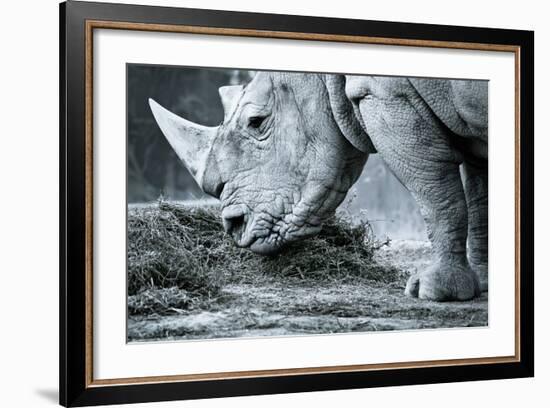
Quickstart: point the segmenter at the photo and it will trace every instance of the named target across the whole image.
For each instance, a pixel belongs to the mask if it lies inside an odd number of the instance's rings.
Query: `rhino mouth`
[[[284,245],[276,245],[269,243],[268,244],[264,238],[258,238],[253,240],[253,241],[248,248],[253,252],[260,255],[268,256],[272,256],[276,255],[282,251]]]
[[[227,207],[222,210],[222,219],[225,232],[231,236],[238,247],[243,248],[248,248],[253,252],[262,255],[274,255],[280,252],[283,247],[284,240],[280,236],[274,237],[271,229],[268,234],[264,233],[259,233],[258,228],[253,212],[249,210],[246,205],[233,205]]]
[[[287,246],[292,242],[306,239],[319,233],[322,225],[318,220],[314,223],[301,220],[293,214],[289,214],[285,217],[276,217],[269,211],[252,211],[249,206],[242,204],[234,204],[223,208],[221,215],[225,232],[232,237],[236,245],[241,248],[246,248],[257,254],[271,256],[278,254]]]

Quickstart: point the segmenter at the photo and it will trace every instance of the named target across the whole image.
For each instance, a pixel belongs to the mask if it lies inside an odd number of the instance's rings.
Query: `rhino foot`
[[[485,262],[484,264],[471,264],[472,269],[476,272],[479,280],[480,291],[483,292],[487,292],[488,290],[488,266]]]
[[[408,281],[405,290],[406,295],[423,299],[439,301],[469,300],[480,295],[480,280],[474,271],[468,265],[442,265],[438,263],[429,268],[424,272],[411,276]]]

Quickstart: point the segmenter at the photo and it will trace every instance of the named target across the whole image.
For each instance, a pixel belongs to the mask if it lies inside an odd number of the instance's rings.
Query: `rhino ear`
[[[354,106],[345,94],[345,88],[346,80],[343,75],[329,75],[325,75],[325,82],[330,102],[331,109],[335,120],[341,132],[348,141],[357,149],[365,153],[375,153],[376,150],[370,138],[367,134],[360,120],[362,120],[360,112],[356,112]]]
[[[238,101],[243,89],[243,85],[236,85],[232,86],[224,86],[219,88],[219,95],[220,95],[224,110],[224,121],[227,120],[237,105]]]

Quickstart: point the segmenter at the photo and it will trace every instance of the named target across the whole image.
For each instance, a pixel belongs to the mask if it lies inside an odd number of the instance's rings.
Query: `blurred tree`
[[[128,202],[145,202],[155,200],[162,194],[172,199],[179,200],[201,198],[203,194],[168,144],[154,120],[148,105],[148,98],[152,98],[168,109],[185,118],[201,124],[211,126],[219,124],[223,118],[223,110],[218,93],[219,87],[230,84],[247,83],[252,77],[251,71],[177,67],[134,64],[129,64],[127,68],[127,132],[127,155]]]

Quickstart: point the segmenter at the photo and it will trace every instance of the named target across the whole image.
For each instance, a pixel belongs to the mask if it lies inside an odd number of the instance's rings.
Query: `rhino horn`
[[[185,166],[193,176],[199,186],[204,190],[203,182],[206,164],[214,139],[217,133],[217,127],[208,127],[195,124],[180,117],[166,109],[152,99],[149,99],[149,104],[156,121],[169,143]]]

